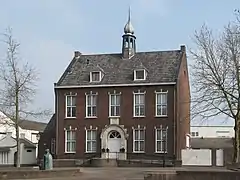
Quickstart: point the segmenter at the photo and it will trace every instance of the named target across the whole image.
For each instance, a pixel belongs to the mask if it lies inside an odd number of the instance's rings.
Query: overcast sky
[[[71,60],[75,49],[83,53],[103,53],[120,52],[121,48],[121,37],[123,33],[123,28],[127,20],[128,7],[131,6],[132,12],[132,21],[137,38],[137,47],[138,51],[159,50],[178,49],[181,44],[185,44],[188,48],[193,46],[191,38],[195,30],[199,29],[204,22],[216,30],[222,29],[223,25],[234,18],[233,12],[235,8],[239,8],[239,0],[223,1],[217,1],[203,0],[199,1],[187,0],[117,0],[23,0],[8,0],[1,2],[0,11],[0,32],[4,32],[7,27],[12,27],[14,36],[21,44],[21,57],[36,67],[40,74],[39,89],[34,106],[41,108],[45,108],[54,110],[54,98],[53,83],[57,81]]]

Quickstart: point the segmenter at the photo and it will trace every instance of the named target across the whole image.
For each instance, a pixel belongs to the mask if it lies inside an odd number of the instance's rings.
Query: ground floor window
[[[143,153],[145,150],[145,129],[141,128],[137,128],[139,129],[133,129],[133,152],[138,153]]]
[[[65,130],[65,152],[68,153],[75,153],[76,151],[76,131],[71,129],[67,130]]]
[[[167,128],[163,128],[162,126],[159,128],[155,128],[155,152],[158,153],[166,153],[167,151],[167,132],[168,128],[166,127]]]
[[[95,129],[87,129],[86,132],[86,151],[87,153],[91,153],[96,152],[97,142],[97,130]]]

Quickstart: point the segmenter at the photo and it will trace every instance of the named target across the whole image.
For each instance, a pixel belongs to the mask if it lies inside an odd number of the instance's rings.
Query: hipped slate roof
[[[115,84],[123,84],[146,83],[159,83],[176,82],[179,68],[181,61],[182,50],[173,50],[171,51],[166,51],[144,52],[138,52],[130,59],[123,59],[121,53],[117,54],[104,54],[82,55],[78,58],[74,58],[56,85],[59,86],[74,86],[81,85],[102,84],[106,85]],[[139,67],[146,67],[147,77],[145,81],[137,82],[133,82],[133,74],[135,69],[139,69]],[[102,81],[98,83],[89,83],[90,72],[97,70],[101,71],[104,75]]]

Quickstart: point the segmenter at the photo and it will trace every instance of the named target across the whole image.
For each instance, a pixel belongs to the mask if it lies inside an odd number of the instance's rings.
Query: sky
[[[195,30],[198,30],[204,23],[216,31],[221,30],[229,21],[234,20],[234,9],[240,8],[239,0],[223,1],[216,1],[203,0],[199,1],[185,0],[123,0],[119,1],[113,0],[40,0],[36,1],[30,0],[10,0],[1,2],[0,11],[0,32],[4,32],[6,28],[11,27],[15,38],[21,43],[20,52],[21,58],[37,68],[39,75],[38,90],[33,106],[43,109],[52,109],[54,112],[54,89],[53,84],[58,81],[65,69],[72,59],[75,50],[85,53],[105,53],[120,52],[124,25],[127,21],[128,11],[129,6],[131,6],[132,21],[137,39],[137,51],[143,51],[162,50],[179,49],[181,44],[185,44],[188,49],[194,47],[192,39]]]

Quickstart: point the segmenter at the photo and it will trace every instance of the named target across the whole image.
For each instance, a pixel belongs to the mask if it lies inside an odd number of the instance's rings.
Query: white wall
[[[15,147],[13,148],[11,148],[11,150],[7,152],[0,152],[0,166],[3,165],[14,165],[14,154],[17,150],[17,148]]]
[[[212,153],[210,149],[198,149],[200,150],[192,149],[183,149],[182,152],[182,165],[189,166],[211,166],[212,164]]]
[[[17,152],[16,141],[16,140],[12,138],[10,134],[8,134],[4,139],[0,140],[0,147],[13,147],[13,148],[9,149],[11,150],[7,152],[0,152],[0,165],[14,165],[14,153]],[[32,148],[25,148],[23,142],[20,146],[20,163],[23,164],[36,164],[36,149]],[[30,150],[31,150],[31,152],[27,152]],[[16,146],[14,147],[12,146]]]
[[[37,160],[36,159],[36,149],[30,148],[24,148],[24,144],[21,144],[21,156],[20,160],[21,164],[28,164],[28,165],[32,164],[36,164]]]
[[[7,118],[0,112],[0,120],[2,123],[0,125],[0,139],[1,139],[6,135],[2,134],[1,133],[13,132],[12,133],[12,137],[16,138],[16,129],[13,125],[12,121]],[[24,134],[25,138],[32,142],[32,143],[36,144],[36,155],[35,155],[37,158],[38,145],[37,134],[39,134],[39,131],[23,129],[20,126],[19,128],[19,137]]]
[[[234,137],[234,127],[232,126],[191,126],[190,130],[192,138],[197,137],[211,138],[224,137]],[[193,132],[198,132],[198,136],[193,136]]]

